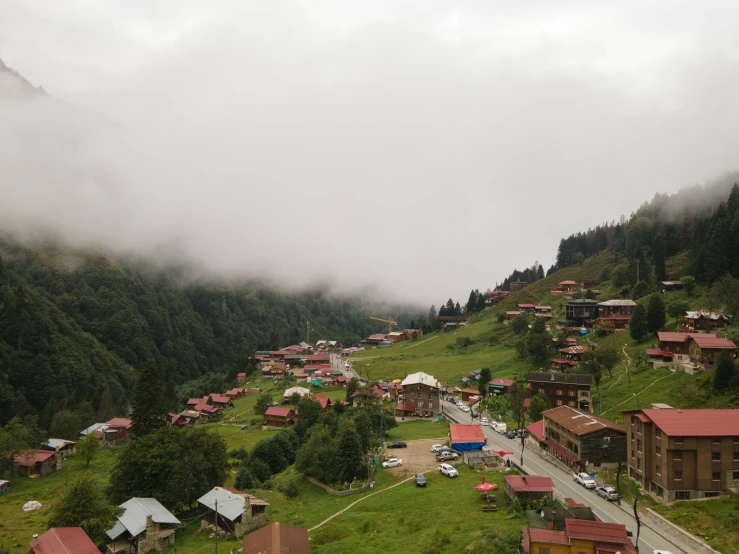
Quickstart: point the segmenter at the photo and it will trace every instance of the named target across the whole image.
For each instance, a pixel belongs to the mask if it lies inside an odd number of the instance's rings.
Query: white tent
[[[294,387],[287,389],[284,393],[283,397],[286,399],[290,398],[294,394],[298,394],[302,397],[310,394],[310,390],[306,388],[298,386],[294,386]]]

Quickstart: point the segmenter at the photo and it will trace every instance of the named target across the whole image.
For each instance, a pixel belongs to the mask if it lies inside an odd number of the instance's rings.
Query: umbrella
[[[497,484],[483,483],[475,487],[475,490],[478,490],[486,493],[492,490],[496,490],[499,486]]]
[[[396,379],[391,382],[394,384],[398,384],[402,383],[402,380],[398,379]]]
[[[512,455],[515,453],[511,451],[501,450],[494,450],[493,452],[502,458],[503,457],[507,455]]]

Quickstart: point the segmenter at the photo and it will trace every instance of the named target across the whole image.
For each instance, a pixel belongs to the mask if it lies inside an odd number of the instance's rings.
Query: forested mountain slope
[[[352,344],[368,334],[381,331],[383,325],[367,319],[367,306],[355,299],[331,298],[322,291],[283,293],[252,285],[222,286],[196,282],[184,285],[181,272],[156,271],[133,263],[115,261],[99,256],[76,254],[52,247],[30,249],[7,241],[0,246],[0,311],[0,425],[16,414],[37,412],[46,426],[58,409],[75,409],[81,400],[90,400],[96,410],[104,390],[109,387],[117,412],[125,411],[136,372],[150,359],[155,359],[165,380],[173,386],[210,372],[230,374],[250,369],[248,358],[257,349],[275,348],[306,339],[306,322],[310,322],[311,336],[342,340]],[[408,310],[392,312],[400,317],[400,325],[408,325],[413,315]]]

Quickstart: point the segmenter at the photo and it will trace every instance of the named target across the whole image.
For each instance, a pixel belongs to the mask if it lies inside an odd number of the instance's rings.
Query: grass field
[[[399,423],[397,427],[386,431],[386,441],[389,442],[403,440],[426,439],[437,438],[448,440],[449,428],[449,421],[445,419],[436,422],[421,420]]]
[[[726,553],[734,553],[739,552],[739,497],[733,496],[728,496],[715,499],[688,502],[682,501],[669,506],[658,505],[653,507],[653,510],[683,528],[696,535],[718,551]]]

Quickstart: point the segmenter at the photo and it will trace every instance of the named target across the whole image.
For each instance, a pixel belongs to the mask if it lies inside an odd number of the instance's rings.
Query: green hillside
[[[514,294],[497,305],[473,316],[468,326],[453,332],[435,332],[412,342],[402,342],[389,347],[358,352],[352,361],[355,369],[371,379],[396,379],[417,371],[429,373],[446,385],[463,387],[461,379],[463,372],[489,367],[494,377],[525,378],[529,370],[549,369],[545,366],[533,365],[530,360],[518,358],[515,347],[517,337],[510,327],[498,321],[497,314],[514,308],[519,302],[553,306],[554,319],[564,319],[565,296],[553,297],[549,291],[561,281],[597,278],[623,261],[609,252],[602,252],[577,265],[562,269]],[[656,370],[646,363],[645,349],[657,345],[656,337],[652,335],[639,342],[633,340],[627,332],[619,332],[600,339],[594,336],[577,338],[580,345],[612,341],[624,353],[612,376],[605,374],[601,383],[604,416],[621,421],[620,410],[648,406],[653,402],[663,402],[683,408],[739,405],[738,401],[730,396],[714,396],[711,389],[712,371],[693,376],[664,369]],[[677,298],[685,299],[693,307],[705,306],[707,289],[699,286],[690,298],[684,292],[670,293],[668,301]],[[618,297],[618,288],[608,279],[600,284],[599,301]],[[685,254],[681,254],[667,261],[667,267],[682,272]],[[472,344],[461,347],[459,339],[470,339]],[[675,328],[675,322],[668,319],[667,329]],[[627,356],[631,361],[627,375]],[[638,301],[646,304],[648,296]]]

